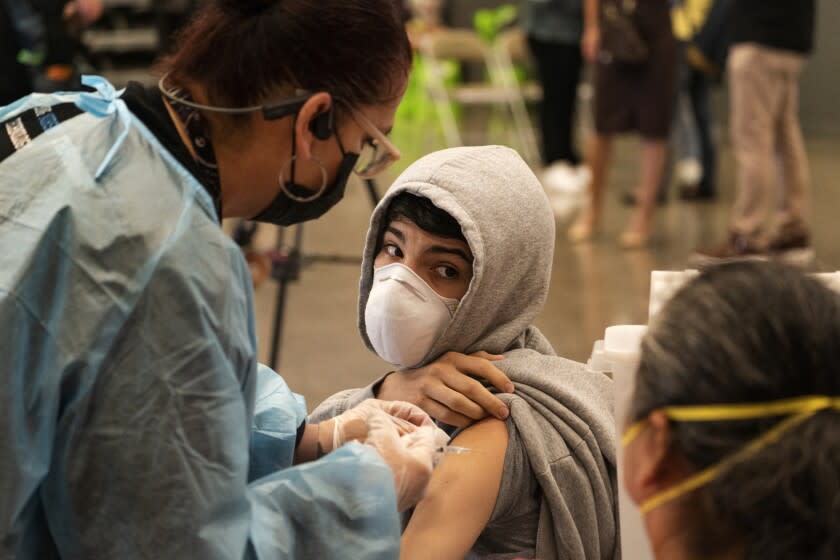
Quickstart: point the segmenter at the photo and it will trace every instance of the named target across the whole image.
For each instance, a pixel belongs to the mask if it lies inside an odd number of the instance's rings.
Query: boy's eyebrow
[[[405,242],[405,235],[399,230],[390,225],[386,228],[386,232],[391,234],[398,238],[401,242]]]
[[[453,248],[437,245],[428,248],[426,252],[428,253],[445,254],[453,254],[458,256],[462,258],[465,262],[470,263],[472,262],[472,258],[468,256],[466,252],[458,248]]]
[[[473,258],[465,251],[459,248],[455,248],[438,245],[433,245],[426,250],[425,253],[455,255],[461,257],[466,263],[472,263]],[[386,229],[386,233],[390,233],[396,237],[401,242],[405,243],[405,236],[403,232],[389,224]]]

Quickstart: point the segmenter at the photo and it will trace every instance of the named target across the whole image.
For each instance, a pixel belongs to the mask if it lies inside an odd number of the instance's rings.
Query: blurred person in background
[[[0,0],[0,103],[1,107],[33,91],[46,92],[79,88],[74,64],[79,48],[78,36],[84,28],[92,24],[102,16],[103,8],[101,0]]]
[[[672,0],[672,17],[674,34],[678,41],[678,74],[673,129],[664,171],[657,197],[657,204],[665,204],[674,174],[678,186],[680,199],[688,201],[713,200],[716,195],[716,173],[717,147],[713,138],[711,109],[709,96],[712,84],[720,81],[728,47],[729,9],[733,0]],[[623,192],[621,200],[624,205],[633,206],[637,202],[636,192]]]
[[[716,197],[716,146],[712,136],[712,123],[710,103],[710,76],[693,65],[688,56],[688,51],[695,37],[704,26],[713,0],[680,0],[672,10],[674,34],[679,43],[679,87],[674,135],[676,174],[680,188],[679,195],[683,200],[708,200]]]
[[[698,251],[691,260],[697,265],[711,264],[736,259],[772,257],[797,265],[806,265],[814,258],[808,216],[810,171],[799,119],[799,80],[807,57],[813,50],[816,8],[814,0],[738,0],[731,6],[732,43],[729,53],[728,67],[731,109],[730,126],[736,162],[736,199],[726,241]]]
[[[42,92],[62,91],[80,89],[80,77],[76,67],[77,57],[81,51],[81,32],[97,21],[102,15],[104,8],[102,0],[42,0],[36,3],[44,17],[47,37],[47,53],[43,71],[35,81],[34,86],[35,91]]]
[[[583,0],[527,0],[523,7],[522,24],[527,37],[529,48],[535,60],[539,79],[543,90],[543,97],[539,108],[542,139],[542,158],[546,168],[542,180],[549,193],[556,192],[579,191],[585,188],[591,176],[587,167],[581,165],[582,161],[575,146],[575,115],[578,88],[583,64],[583,38],[585,32],[597,32],[598,24],[596,10],[584,11]]]
[[[20,13],[21,9],[20,5],[14,6],[14,12],[10,0],[0,0],[0,77],[0,106],[7,105],[32,91],[32,79],[29,68],[19,60],[19,54],[27,41],[34,45],[41,39],[42,25],[38,18],[33,22],[36,26],[35,33],[29,41],[21,37],[17,27],[21,24]],[[29,18],[36,14],[30,4],[21,2],[23,9],[27,10]]]
[[[629,225],[620,238],[621,245],[629,250],[647,245],[652,232],[656,199],[665,167],[667,143],[672,121],[677,64],[677,51],[670,18],[669,0],[585,0],[585,10],[589,13],[600,10],[599,29],[585,32],[583,44],[586,59],[596,64],[595,81],[595,131],[587,155],[592,174],[588,204],[569,231],[569,240],[576,243],[590,240],[600,225],[614,138],[617,134],[635,132],[641,136],[642,142],[639,183],[635,193],[637,204]]]
[[[178,30],[185,26],[196,11],[206,0],[154,0],[153,5],[156,19],[156,23],[160,44],[161,51],[166,52],[171,51],[175,43],[175,36]]]

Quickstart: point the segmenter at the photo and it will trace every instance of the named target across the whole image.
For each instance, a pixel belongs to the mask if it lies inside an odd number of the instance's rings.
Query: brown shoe
[[[810,236],[808,232],[800,230],[795,232],[787,231],[783,231],[767,246],[771,257],[789,265],[803,268],[808,267],[814,260],[815,256],[815,252],[810,242]]]
[[[755,246],[744,236],[732,233],[727,241],[713,246],[696,251],[689,259],[689,265],[700,268],[733,262],[749,260],[767,260],[768,253]]]

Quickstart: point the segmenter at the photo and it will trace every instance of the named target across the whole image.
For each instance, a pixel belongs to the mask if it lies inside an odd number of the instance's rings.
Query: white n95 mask
[[[365,311],[365,323],[367,335],[376,353],[384,360],[398,367],[408,368],[417,366],[447,328],[459,304],[459,300],[442,297],[411,269],[403,264],[397,263],[375,269],[371,289]]]

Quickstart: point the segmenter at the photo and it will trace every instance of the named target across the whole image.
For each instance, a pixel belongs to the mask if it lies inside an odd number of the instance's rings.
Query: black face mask
[[[253,218],[254,221],[269,223],[281,226],[288,226],[317,219],[323,215],[337,204],[344,196],[348,180],[361,154],[345,152],[342,147],[343,158],[335,182],[326,188],[323,195],[311,201],[303,202],[292,199],[283,189],[277,196],[260,214]],[[312,190],[294,182],[295,168],[293,164],[291,181],[284,186],[293,195],[302,197],[311,196]]]
[[[269,205],[252,220],[286,226],[317,219],[327,212],[343,198],[349,176],[357,164],[360,154],[346,151],[334,126],[333,108],[319,116],[309,125],[315,137],[323,141],[334,135],[343,156],[336,180],[330,185],[323,185],[316,195],[310,189],[295,182],[296,126],[292,125],[292,142],[291,181],[282,186],[281,191]],[[165,85],[166,75],[158,83],[158,89],[172,104],[188,131],[200,164],[200,179],[214,199],[218,216],[222,218],[221,186],[213,148],[199,111],[206,111],[230,114],[246,114],[260,111],[266,120],[275,120],[296,114],[312,95],[306,94],[270,105],[256,107],[222,108],[193,102],[189,94],[178,89],[170,90]]]

